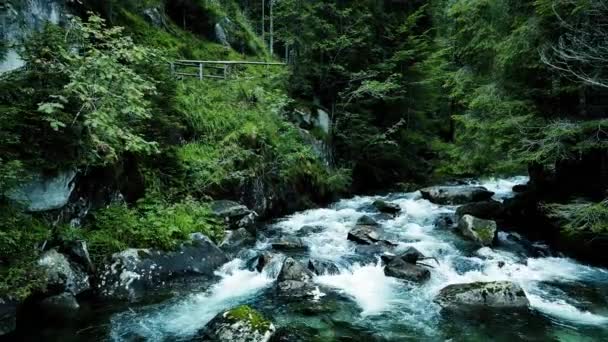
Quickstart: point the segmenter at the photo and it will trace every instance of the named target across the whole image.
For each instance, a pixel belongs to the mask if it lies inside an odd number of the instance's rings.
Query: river
[[[290,255],[304,261],[310,258],[331,261],[340,267],[340,274],[317,276],[314,282],[341,294],[341,303],[327,313],[308,315],[290,312],[290,307],[273,299],[271,289],[281,266],[281,260],[276,259],[260,273],[246,269],[247,258],[254,254],[251,250],[223,266],[217,273],[221,279],[206,291],[191,294],[162,303],[129,310],[114,315],[111,319],[110,338],[117,342],[136,336],[152,341],[187,340],[220,311],[246,302],[263,312],[279,326],[292,326],[307,331],[313,340],[323,341],[368,339],[381,341],[430,340],[505,341],[509,340],[544,341],[608,341],[608,270],[587,266],[552,252],[540,242],[529,243],[515,233],[499,232],[497,246],[478,248],[452,231],[435,227],[434,222],[438,216],[454,212],[457,207],[437,205],[421,198],[419,192],[353,198],[342,200],[327,208],[303,211],[277,221],[262,230],[254,249],[260,251],[270,249],[270,238],[280,234],[301,235],[309,251]],[[399,205],[402,210],[400,215],[380,221],[392,241],[398,241],[397,251],[412,246],[427,255],[437,257],[437,263],[431,270],[431,279],[423,285],[415,285],[385,276],[380,262],[357,254],[356,245],[346,239],[348,231],[363,214],[374,215],[372,201],[382,199]],[[525,314],[495,311],[485,312],[472,317],[446,317],[432,300],[440,289],[450,284],[497,280],[509,280],[517,283],[525,290],[531,308]],[[527,181],[522,177],[485,181],[480,184],[497,193],[494,198],[500,200],[510,196],[512,186]],[[306,226],[320,227],[311,233],[300,234],[299,230]]]

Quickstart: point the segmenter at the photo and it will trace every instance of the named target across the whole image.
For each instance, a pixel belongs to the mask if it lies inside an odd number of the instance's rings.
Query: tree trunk
[[[269,41],[270,47],[269,45],[270,51],[270,55],[272,56],[274,53],[274,45],[273,18],[273,4],[274,0],[270,0],[270,18],[269,37],[270,35]]]

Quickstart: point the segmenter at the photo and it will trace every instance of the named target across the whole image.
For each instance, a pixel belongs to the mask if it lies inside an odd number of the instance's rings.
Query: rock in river
[[[220,313],[207,324],[204,329],[199,332],[199,336],[193,340],[198,341],[236,342],[265,342],[269,341],[275,332],[275,326],[258,312],[248,306],[244,305]]]
[[[456,186],[437,186],[426,188],[420,190],[423,198],[437,204],[446,205],[455,205],[468,203],[472,202],[489,200],[494,194],[493,192],[489,191],[484,187],[467,185],[460,185]]]
[[[156,289],[166,281],[182,276],[193,275],[204,275],[211,276],[215,270],[228,261],[226,256],[209,238],[202,234],[196,233],[191,235],[191,240],[181,245],[177,250],[169,252],[145,249],[129,249],[113,255],[110,262],[100,274],[98,288],[102,296],[133,300],[137,300],[148,291]]]
[[[463,235],[468,238],[478,243],[483,246],[488,246],[492,244],[496,235],[497,226],[495,221],[487,220],[480,219],[470,215],[464,215],[459,221],[458,228]]]
[[[227,200],[219,200],[211,203],[211,209],[215,215],[223,219],[227,224],[229,229],[234,229],[245,228],[251,231],[254,230],[254,224],[257,217],[256,213],[245,206],[236,202]]]
[[[517,284],[507,281],[498,281],[496,282],[479,282],[464,284],[455,284],[447,286],[441,290],[435,300],[440,305],[445,308],[452,309],[474,306],[480,306],[500,308],[519,308],[528,306],[529,302],[523,289]]]
[[[400,206],[396,204],[384,201],[385,200],[377,200],[373,202],[373,206],[380,212],[389,214],[394,215],[400,212],[401,210]]]
[[[426,281],[430,278],[430,271],[426,268],[410,263],[406,262],[400,258],[394,258],[385,266],[384,271],[385,275],[391,277],[397,278],[420,283]]]
[[[312,293],[315,289],[312,283],[313,273],[309,270],[301,263],[291,258],[287,258],[284,262],[281,270],[277,279],[277,291],[281,296],[294,297],[307,297],[312,296]]]
[[[46,276],[46,287],[48,292],[68,292],[74,295],[77,295],[85,291],[90,289],[90,284],[88,275],[77,265],[69,261],[66,256],[53,249],[46,252],[39,258],[37,263],[44,272]]]

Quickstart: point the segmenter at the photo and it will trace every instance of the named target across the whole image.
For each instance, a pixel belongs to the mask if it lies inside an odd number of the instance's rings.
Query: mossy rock
[[[247,305],[242,305],[219,314],[206,325],[204,329],[199,333],[199,337],[203,340],[208,340],[226,342],[268,342],[275,333],[275,328],[273,324],[258,312]]]

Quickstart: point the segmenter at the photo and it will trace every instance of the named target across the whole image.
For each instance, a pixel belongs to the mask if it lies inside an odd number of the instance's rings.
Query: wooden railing
[[[285,63],[275,62],[240,61],[210,61],[188,60],[177,60],[170,63],[171,72],[173,76],[190,77],[195,77],[201,80],[205,78],[220,79],[228,79],[232,66],[239,65],[253,65],[276,66],[285,66]]]

